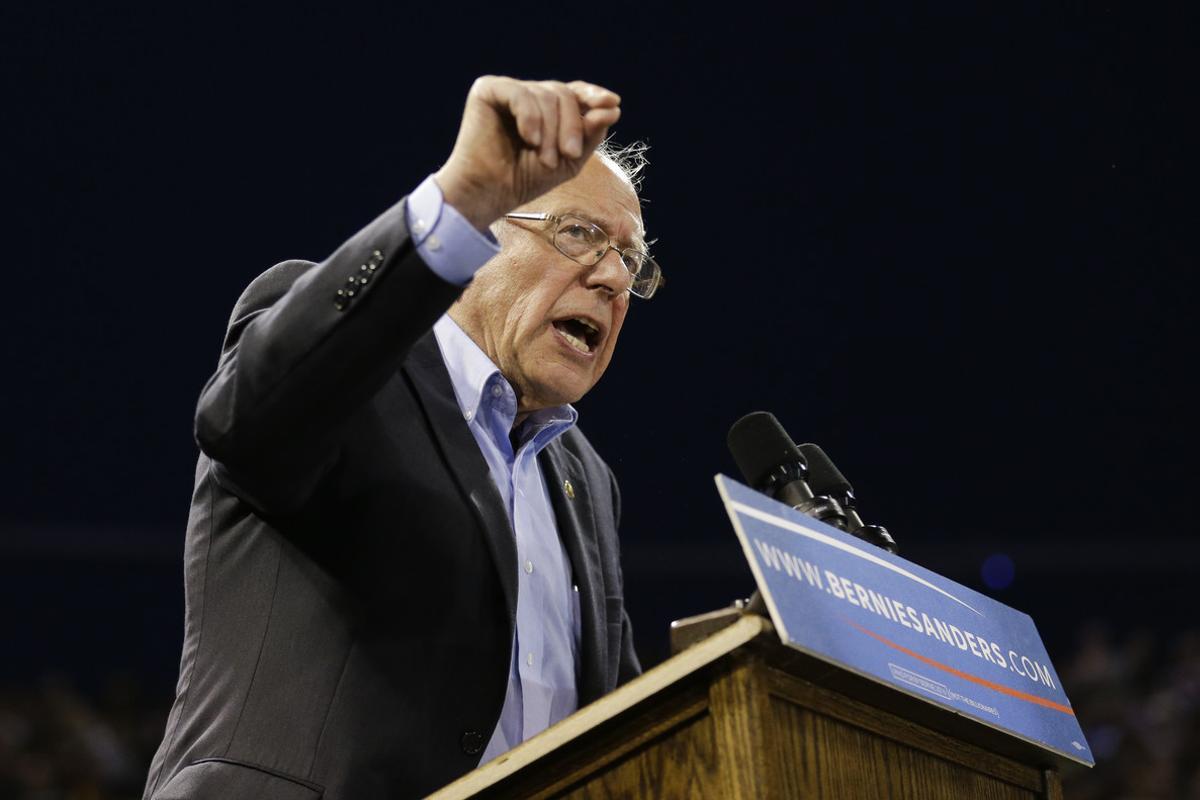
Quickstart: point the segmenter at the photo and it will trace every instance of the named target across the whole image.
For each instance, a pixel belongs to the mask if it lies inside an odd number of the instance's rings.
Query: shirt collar
[[[433,331],[449,373],[458,405],[465,419],[470,422],[484,412],[483,405],[489,386],[501,386],[515,403],[515,394],[510,385],[490,359],[448,314],[443,314],[433,326]],[[573,406],[567,404],[536,411],[530,414],[522,428],[522,440],[553,430],[553,435],[541,438],[538,449],[575,424],[579,415]],[[515,405],[506,423],[510,428],[515,415]]]

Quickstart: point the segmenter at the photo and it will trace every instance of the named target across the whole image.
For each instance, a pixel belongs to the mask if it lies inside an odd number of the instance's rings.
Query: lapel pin
[[[575,496],[575,491],[573,486],[569,479],[565,479],[563,486],[565,493],[568,498],[573,500]]]

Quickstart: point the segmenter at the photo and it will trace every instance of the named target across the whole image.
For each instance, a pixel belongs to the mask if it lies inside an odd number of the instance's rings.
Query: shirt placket
[[[575,647],[571,637],[551,636],[547,629],[549,619],[560,623],[564,612],[557,608],[558,598],[551,594],[562,589],[553,578],[561,574],[569,589],[570,570],[565,552],[556,534],[549,541],[545,535],[556,533],[552,512],[537,462],[537,455],[548,442],[573,423],[573,418],[531,419],[525,423],[530,426],[515,449],[509,436],[516,414],[516,396],[498,372],[484,382],[475,423],[492,445],[492,455],[499,458],[492,471],[499,485],[512,526],[518,559],[518,588],[510,683],[504,715],[516,711],[515,718],[502,715],[501,728],[509,747],[548,727],[550,723],[574,708],[573,675],[561,676],[563,665],[547,657],[549,648],[569,661],[567,668],[573,673]],[[565,605],[568,625],[574,622],[569,597]]]
[[[546,684],[543,668],[546,642],[543,626],[537,623],[541,616],[539,604],[546,591],[542,584],[542,573],[537,569],[538,551],[533,523],[523,487],[527,480],[528,461],[531,448],[526,446],[518,450],[513,467],[513,493],[521,500],[514,503],[514,524],[519,555],[518,628],[517,632],[519,659],[518,667],[525,700],[523,704],[523,721],[525,730],[542,730],[548,723],[546,704],[540,702],[540,687]]]

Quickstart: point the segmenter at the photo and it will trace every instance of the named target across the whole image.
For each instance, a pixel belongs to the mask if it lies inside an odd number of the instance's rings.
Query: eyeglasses
[[[507,220],[552,221],[556,226],[552,240],[556,248],[564,255],[582,265],[591,266],[597,264],[610,249],[615,250],[632,279],[629,290],[634,296],[649,300],[665,283],[660,266],[648,253],[632,248],[621,249],[612,245],[610,236],[601,228],[588,220],[572,215],[559,216],[546,213],[528,212],[515,212],[504,215]]]

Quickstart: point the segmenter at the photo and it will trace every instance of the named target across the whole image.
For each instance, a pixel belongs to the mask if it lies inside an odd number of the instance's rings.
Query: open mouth
[[[581,317],[573,317],[553,321],[553,327],[570,346],[582,354],[592,354],[601,341],[601,331],[595,324]]]

